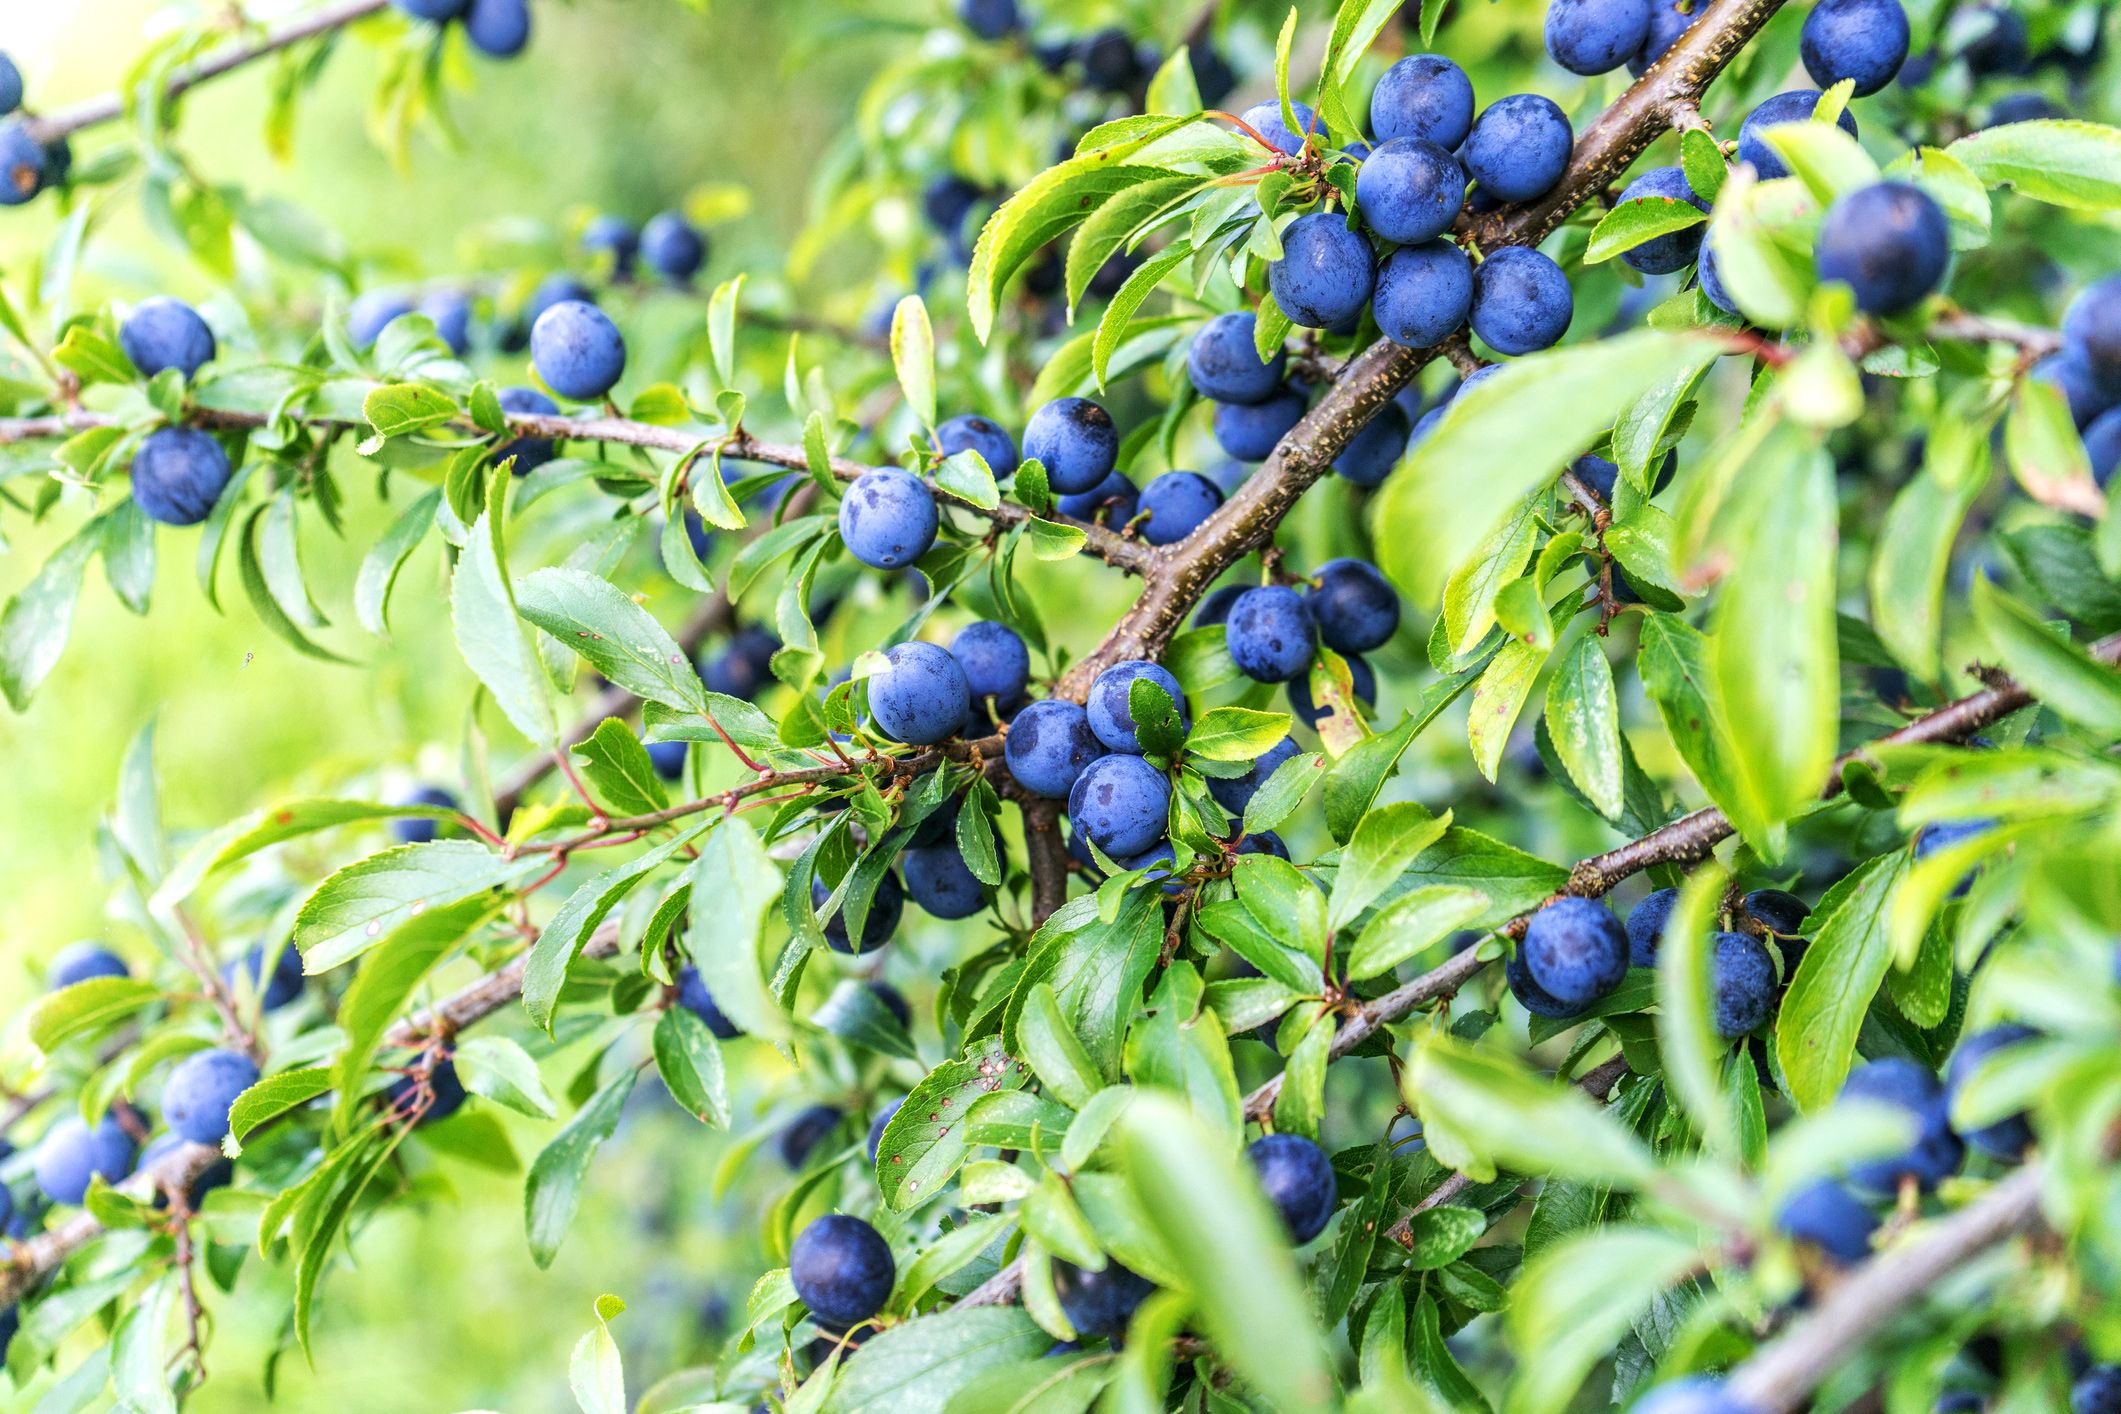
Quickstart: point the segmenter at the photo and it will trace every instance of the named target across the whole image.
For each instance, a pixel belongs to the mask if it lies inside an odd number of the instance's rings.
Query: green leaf
[[[1239,707],[1217,707],[1203,713],[1185,738],[1184,749],[1187,753],[1218,761],[1241,762],[1255,760],[1288,736],[1292,718],[1286,713],[1265,712]]]
[[[1202,1007],[1202,987],[1197,973],[1189,963],[1178,961],[1165,971],[1164,980],[1150,1000],[1151,1014],[1137,1021],[1127,1036],[1126,1073],[1138,1085],[1158,1086],[1183,1096],[1192,1112],[1206,1122],[1227,1142],[1234,1143],[1242,1137],[1243,1124],[1239,1091],[1223,1029],[1217,1014]],[[1123,1086],[1104,1094],[1127,1094]]]
[[[605,678],[635,695],[682,712],[704,712],[709,704],[706,689],[689,657],[645,609],[609,581],[584,571],[549,567],[526,576],[515,586],[521,615],[585,659]]]
[[[1454,566],[1453,556],[1434,554],[1434,546],[1479,545],[1532,490],[1548,485],[1611,426],[1615,411],[1685,370],[1704,366],[1722,351],[1718,341],[1696,334],[1643,331],[1511,360],[1496,374],[1451,401],[1449,409],[1378,493],[1375,505],[1376,539],[1385,573],[1414,596],[1432,602],[1438,585]]]
[[[120,976],[103,976],[80,981],[41,998],[29,1012],[26,1026],[32,1043],[46,1054],[57,1049],[69,1037],[101,1028],[163,997],[160,988],[144,980]]]
[[[1600,814],[1610,820],[1618,817],[1622,808],[1623,773],[1619,707],[1609,664],[1598,636],[1586,632],[1564,657],[1549,681],[1545,701],[1545,720],[1557,754],[1572,779]]]
[[[1495,624],[1497,603],[1505,586],[1517,581],[1529,559],[1549,497],[1545,485],[1525,497],[1477,550],[1452,574],[1444,587],[1441,624],[1454,665],[1477,648]]]
[[[263,623],[298,652],[321,661],[344,664],[348,660],[312,641],[304,632],[300,619],[316,617],[296,574],[290,575],[285,563],[286,545],[274,543],[270,503],[252,510],[237,536],[239,575],[247,599]]]
[[[1558,1242],[1527,1263],[1514,1287],[1507,1317],[1514,1349],[1538,1352],[1538,1359],[1519,1364],[1508,1408],[1515,1414],[1560,1414],[1587,1383],[1594,1367],[1605,1358],[1647,1305],[1701,1260],[1696,1245],[1673,1233],[1640,1225],[1616,1225],[1586,1231]]]
[[[304,628],[315,629],[326,625],[326,620],[309,594],[301,565],[296,530],[295,500],[291,491],[283,491],[267,503],[257,523],[256,543],[260,570],[273,599],[289,620]]]
[[[1346,954],[1346,975],[1352,981],[1381,975],[1417,956],[1490,910],[1487,895],[1475,889],[1438,885],[1415,889],[1398,897],[1375,913]]]
[[[159,907],[182,901],[206,878],[266,848],[292,839],[348,824],[398,818],[453,819],[458,813],[451,808],[426,805],[395,806],[363,801],[319,799],[287,801],[241,818],[202,839],[157,889],[153,900]]]
[[[154,528],[134,500],[128,497],[115,505],[100,518],[106,576],[118,598],[135,614],[144,615],[148,612],[156,567]]]
[[[363,400],[363,415],[379,436],[386,439],[404,436],[452,421],[460,415],[460,408],[446,393],[422,384],[401,383],[381,385],[371,390]]]
[[[1897,660],[1928,681],[1940,676],[1943,592],[1953,546],[1969,509],[1987,484],[1989,473],[1987,424],[1945,419],[1929,433],[1923,469],[1907,481],[1889,507],[1877,538],[1869,575],[1873,627]]]
[[[1466,1207],[1443,1205],[1413,1213],[1409,1220],[1408,1263],[1414,1270],[1434,1270],[1448,1265],[1462,1257],[1487,1230],[1487,1220],[1482,1212]]]
[[[1328,933],[1326,902],[1316,885],[1290,863],[1269,854],[1240,855],[1231,877],[1240,902],[1252,913],[1258,925],[1322,962]]]
[[[1176,1261],[1184,1289],[1215,1348],[1271,1407],[1291,1410],[1326,1406],[1333,1398],[1334,1382],[1328,1354],[1277,1216],[1247,1165],[1175,1097],[1145,1092],[1118,1122],[1122,1173],[1143,1214]]]
[[[1715,913],[1730,875],[1712,860],[1689,875],[1672,907],[1658,948],[1656,979],[1658,1052],[1671,1089],[1712,1149],[1728,1153],[1736,1137],[1718,1076],[1719,1060],[1729,1045],[1718,1036],[1714,1023]]]
[[[399,927],[368,954],[341,1001],[335,1017],[345,1041],[333,1063],[334,1123],[343,1132],[352,1132],[365,1095],[364,1080],[381,1039],[402,1014],[414,991],[458,941],[498,910],[498,900],[476,896],[422,911]]]
[[[1833,122],[1806,122],[1782,124],[1764,130],[1763,140],[1784,159],[1792,174],[1809,190],[1822,208],[1848,192],[1880,181],[1878,165],[1855,139]]]
[[[1762,453],[1733,508],[1738,540],[1712,616],[1708,645],[1715,704],[1733,742],[1741,728],[1748,732],[1747,747],[1726,761],[1748,809],[1733,818],[1750,844],[1770,860],[1781,854],[1784,824],[1817,800],[1836,751],[1839,713],[1839,676],[1835,616],[1837,512],[1831,461],[1805,434],[1786,427],[1773,434],[1788,445],[1786,457]]]
[[[1416,802],[1397,802],[1380,808],[1365,815],[1346,845],[1332,886],[1327,917],[1327,926],[1336,932],[1353,922],[1403,872],[1413,859],[1440,839],[1451,823],[1451,811],[1435,817]]]
[[[1714,206],[1707,243],[1715,251],[1719,279],[1745,316],[1767,328],[1785,329],[1802,323],[1816,282],[1812,259],[1783,241],[1787,230],[1816,217],[1816,198],[1796,182],[1760,183],[1743,167],[1728,181]]]
[[[598,1296],[593,1306],[597,1325],[577,1342],[570,1359],[569,1385],[583,1414],[627,1414],[627,1410],[621,1354],[610,1329],[610,1321],[626,1309],[624,1300],[607,1294]]]
[[[790,1019],[768,988],[759,949],[767,909],[780,898],[783,878],[752,827],[742,818],[731,818],[712,829],[687,875],[693,899],[715,900],[715,906],[690,908],[684,946],[719,1008],[745,1034],[781,1042],[794,1034]]]
[[[1547,1174],[1632,1188],[1654,1180],[1658,1167],[1649,1150],[1579,1090],[1533,1074],[1516,1061],[1487,1049],[1476,1049],[1444,1033],[1426,1033],[1401,1078],[1402,1096],[1422,1121],[1425,1141],[1436,1160],[1478,1182],[1492,1182],[1501,1166],[1531,1176]]]
[[[547,1119],[555,1118],[557,1110],[532,1057],[517,1042],[502,1036],[481,1035],[458,1042],[452,1059],[466,1090],[526,1115]]]
[[[26,711],[32,697],[58,661],[69,637],[75,606],[87,564],[101,544],[101,526],[92,520],[52,554],[33,579],[15,594],[0,613],[0,689],[15,712]]]
[[[1365,738],[1349,749],[1327,772],[1323,796],[1323,809],[1329,831],[1335,840],[1345,842],[1368,812],[1384,783],[1395,771],[1410,742],[1475,681],[1485,664],[1477,663],[1464,671],[1431,684],[1396,726],[1389,731]]]
[[[1162,179],[1145,181],[1112,197],[1084,222],[1070,242],[1065,271],[1070,320],[1090,282],[1113,256],[1121,251],[1144,225],[1201,184],[1202,179],[1181,174]],[[1158,78],[1183,62],[1182,51],[1175,51]],[[1198,102],[1163,112],[1195,112]],[[1103,367],[1109,370],[1110,353],[1108,349]],[[1152,105],[1155,90],[1152,82]]]
[[[1708,642],[1702,634],[1673,615],[1660,613],[1646,616],[1640,635],[1638,665],[1645,691],[1658,708],[1668,734],[1681,757],[1711,800],[1730,814],[1741,808],[1729,744],[1720,731],[1710,697],[1713,687],[1708,674]]]
[[[991,1035],[978,1042],[965,1055],[937,1066],[908,1094],[878,1140],[876,1175],[887,1206],[901,1212],[927,1201],[943,1190],[963,1163],[971,1146],[965,1112],[982,1095],[1021,1090],[1030,1079],[1028,1066],[1003,1051],[1000,1037]]]
[[[2121,207],[2121,128],[2073,120],[2036,120],[1986,128],[1952,143],[1946,151],[1991,186],[2007,184],[2034,200],[2080,210],[2103,211]]]
[[[170,1388],[168,1336],[177,1294],[177,1280],[168,1275],[148,1286],[119,1318],[111,1336],[111,1380],[118,1407],[128,1414],[177,1414],[178,1406]]]
[[[2056,509],[2079,512],[2096,519],[2104,515],[2104,496],[2094,479],[2084,440],[2080,437],[2061,389],[2042,378],[2021,378],[2017,383],[2005,428],[2004,449],[2014,477],[2033,499]]]
[[[549,1267],[579,1204],[581,1187],[597,1149],[613,1135],[639,1072],[629,1064],[585,1104],[534,1161],[525,1188],[525,1222],[530,1253],[540,1269]]]
[[[1326,1069],[1330,1063],[1335,1026],[1331,1018],[1322,1008],[1312,1008],[1311,1023],[1294,1045],[1290,1046],[1273,1112],[1275,1128],[1317,1141],[1324,1118]],[[1288,1034],[1285,1028],[1279,1035],[1284,1045]]]
[[[1319,783],[1327,762],[1325,755],[1299,753],[1276,768],[1246,806],[1242,822],[1246,834],[1257,834],[1273,830],[1293,815],[1314,786]]]
[[[1034,516],[1025,523],[1026,540],[1034,557],[1044,563],[1068,559],[1079,553],[1087,542],[1087,534],[1078,526],[1061,524]]]
[[[1812,938],[1788,986],[1776,1022],[1776,1049],[1790,1096],[1805,1112],[1819,1109],[1833,1100],[1849,1071],[1864,1018],[1890,961],[1886,923],[1889,901],[1906,868],[1908,854],[1899,851],[1867,861],[1836,883],[1813,909]]]
[[[681,1005],[666,1006],[653,1031],[653,1051],[659,1072],[673,1099],[685,1110],[712,1127],[726,1130],[731,1122],[731,1107],[720,1044],[705,1022]]]
[[[443,495],[438,488],[419,497],[406,508],[363,559],[356,577],[353,600],[357,621],[371,634],[381,637],[387,634],[386,614],[391,593],[406,561],[432,528]]]
[[[583,764],[583,774],[597,799],[615,813],[622,816],[646,814],[665,809],[669,803],[668,794],[645,747],[631,729],[617,718],[606,718],[574,751]]]
[[[848,1362],[827,1399],[826,1414],[909,1414],[914,1410],[939,1410],[986,1371],[1038,1356],[1054,1341],[1019,1307],[987,1307],[940,1311],[894,1326],[867,1340]]]
[[[1052,987],[1041,981],[1028,987],[1017,1024],[1024,1062],[1036,1076],[1047,1093],[1078,1111],[1086,1107],[1104,1084],[1098,1068],[1064,1015]]]
[[[76,323],[67,329],[65,336],[51,354],[53,361],[75,373],[85,388],[99,382],[128,383],[141,379],[141,375],[119,346],[98,332],[92,324]]]
[[[1203,906],[1196,915],[1200,926],[1266,977],[1299,995],[1316,995],[1324,989],[1323,972],[1319,962],[1309,954],[1283,940],[1281,930],[1262,926],[1250,909],[1235,899],[1224,899]]]
[[[1321,70],[1319,112],[1334,133],[1353,136],[1363,131],[1348,110],[1344,87],[1379,33],[1399,9],[1404,0],[1340,0]]]
[[[1467,720],[1469,745],[1476,768],[1491,782],[1496,780],[1504,750],[1539,672],[1549,656],[1549,650],[1519,639],[1507,641],[1488,663],[1475,684]]]
[[[1108,303],[1095,332],[1092,344],[1092,371],[1101,389],[1106,386],[1113,356],[1123,343],[1132,319],[1141,306],[1170,273],[1193,256],[1193,247],[1186,240],[1175,240],[1132,271]]]
[[[719,388],[725,390],[737,387],[737,376],[735,340],[737,311],[747,276],[739,275],[718,285],[709,300],[707,321],[711,356]]]
[[[454,577],[451,600],[453,628],[460,653],[508,719],[531,743],[551,749],[558,743],[559,727],[552,707],[545,672],[523,628],[508,581],[503,523],[509,473],[497,470],[489,480],[485,508],[474,523]]]
[[[937,468],[935,476],[936,487],[972,505],[991,510],[1000,505],[1000,494],[991,471],[979,451],[968,449],[945,458]]]
[[[894,310],[889,331],[889,346],[897,379],[910,407],[920,418],[923,426],[932,429],[936,424],[936,380],[934,335],[925,304],[917,293],[901,298]]]
[[[1047,243],[1085,219],[1108,199],[1140,183],[1177,175],[1165,167],[1125,165],[1125,157],[1146,147],[1155,135],[1177,131],[1191,120],[1177,119],[1151,127],[1143,136],[1071,158],[1025,183],[988,221],[978,237],[968,278],[968,310],[975,334],[983,344],[989,340],[1002,289],[1019,267]]]
[[[544,871],[547,862],[537,854],[509,859],[474,841],[442,840],[395,847],[350,864],[328,877],[306,898],[296,916],[290,941],[303,955],[306,973],[317,974],[343,964],[384,943],[399,930],[428,913],[469,900],[487,898],[498,906],[498,895]]]
[[[1608,260],[1657,237],[1697,226],[1709,220],[1707,212],[1689,202],[1671,197],[1649,196],[1631,199],[1620,203],[1605,214],[1593,230],[1583,258],[1586,266]]]
[[[1004,1039],[1015,1044],[1024,1003],[1041,982],[1051,986],[1071,1033],[1080,1041],[1105,1081],[1117,1081],[1124,1025],[1138,1007],[1141,988],[1157,962],[1164,938],[1165,921],[1159,890],[1141,889],[1127,892],[1109,921],[1100,916],[1097,895],[1075,899],[1054,913],[1033,937],[1030,953],[1004,1016]]]
[[[2060,716],[2106,740],[2121,735],[2121,672],[2094,658],[2020,602],[1999,590],[1984,576],[1973,585],[1972,602],[1975,620],[2011,675]]]
[[[1488,901],[1487,909],[1467,927],[1488,929],[1538,905],[1566,883],[1569,871],[1463,826],[1452,825],[1437,843],[1419,855],[1390,891],[1392,898],[1427,885],[1456,885],[1480,892]]]
[[[556,1007],[571,967],[597,926],[640,881],[671,860],[715,825],[712,819],[697,820],[666,842],[627,862],[599,873],[577,887],[539,933],[525,960],[522,983],[524,1009],[533,1022],[550,1032]],[[720,897],[695,888],[694,898]],[[761,888],[773,877],[770,867],[766,877],[752,887]],[[718,910],[692,910],[692,917]],[[710,989],[719,1001],[721,994],[710,981]]]
[[[1713,203],[1726,178],[1728,170],[1720,149],[1712,135],[1703,128],[1685,130],[1681,138],[1681,165],[1690,189],[1705,202]]]
[[[238,1096],[231,1106],[229,1114],[229,1137],[223,1141],[224,1151],[239,1155],[241,1142],[263,1124],[319,1098],[333,1088],[333,1070],[319,1066],[279,1072],[265,1077]]]

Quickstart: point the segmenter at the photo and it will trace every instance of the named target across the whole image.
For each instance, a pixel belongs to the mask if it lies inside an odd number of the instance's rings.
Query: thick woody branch
[[[2033,1161],[1955,1213],[1864,1263],[1831,1289],[1807,1316],[1736,1369],[1725,1386],[1728,1396],[1757,1414],[1794,1414],[1835,1366],[1924,1297],[1943,1278],[1974,1257],[2038,1222],[2041,1167]]]
[[[304,17],[264,30],[255,37],[235,44],[171,74],[151,97],[158,103],[168,103],[196,86],[299,43],[321,36],[385,9],[389,0],[341,0]],[[48,143],[81,130],[119,119],[126,111],[127,95],[113,92],[35,119],[30,132],[39,143]]]
[[[510,429],[517,434],[565,441],[613,443],[685,455],[718,445],[724,457],[804,471],[810,463],[801,446],[764,441],[742,431],[724,436],[612,417],[579,418],[530,414],[507,414]],[[1147,573],[1156,558],[1149,546],[1105,528],[1055,513],[1045,519],[1083,532],[1086,552],[1114,566],[1139,574]],[[114,425],[115,419],[96,412],[75,411],[34,417],[0,418],[0,446],[21,442],[60,439],[89,428]],[[1027,507],[1004,500],[992,508],[977,507],[938,490],[938,508],[984,518],[1005,531],[1034,519]],[[252,430],[266,425],[268,418],[256,413],[199,408],[186,419],[197,426],[229,430]],[[872,468],[866,463],[833,456],[829,465],[835,479],[849,483]],[[307,425],[367,433],[367,425],[324,418],[308,418]],[[451,425],[474,435],[485,435],[467,422]]]
[[[1280,521],[1354,437],[1437,353],[1380,340],[1349,361],[1331,387],[1241,488],[1185,542],[1155,551],[1143,572],[1144,593],[1097,649],[1077,663],[1059,685],[1060,694],[1082,701],[1100,671],[1123,658],[1155,658],[1214,580],[1245,555],[1268,543]],[[1568,169],[1555,192],[1532,206],[1506,209],[1472,232],[1484,250],[1505,244],[1536,244],[1581,204],[1593,198],[1681,114],[1690,112],[1711,80],[1780,7],[1782,0],[1742,0],[1708,12],[1580,138]],[[1333,1040],[1332,1058],[1339,1059],[1384,1023],[1457,989],[1483,966],[1470,951],[1358,1010]],[[970,1306],[1009,1304],[1021,1297],[1021,1262],[1012,1262],[957,1304]],[[1246,1097],[1245,1114],[1254,1120],[1270,1113],[1282,1081],[1278,1076]]]
[[[1331,387],[1241,488],[1185,542],[1155,552],[1144,572],[1144,593],[1098,649],[1077,663],[1062,684],[1062,694],[1081,700],[1102,669],[1125,658],[1156,658],[1208,587],[1235,562],[1268,543],[1280,521],[1364,426],[1442,350],[1415,350],[1381,339],[1351,360]],[[1696,103],[1708,84],[1780,7],[1782,0],[1741,0],[1706,10],[1661,59],[1581,135],[1560,184],[1534,204],[1506,208],[1465,224],[1464,235],[1483,252],[1505,245],[1535,245],[1578,208],[1604,191],[1644,149]]]

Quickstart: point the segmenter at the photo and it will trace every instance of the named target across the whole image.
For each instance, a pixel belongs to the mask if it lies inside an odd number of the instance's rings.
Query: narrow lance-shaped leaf
[[[550,699],[546,676],[519,618],[507,575],[503,521],[509,473],[497,469],[488,483],[485,509],[473,525],[451,589],[452,619],[459,651],[510,722],[532,743],[550,748],[558,742],[559,728]]]
[[[1809,807],[1823,785],[1836,748],[1839,700],[1838,659],[1834,612],[1837,517],[1831,462],[1808,434],[1784,425],[1773,436],[1789,447],[1789,455],[1762,455],[1729,518],[1735,529],[1732,564],[1720,588],[1709,638],[1709,662],[1722,736],[1734,746],[1727,763],[1742,797],[1751,808],[1736,820],[1755,849],[1772,859],[1781,854],[1785,823]]]
[[[1714,913],[1729,875],[1712,861],[1690,875],[1666,919],[1656,965],[1659,1054],[1675,1095],[1712,1147],[1727,1152],[1734,1139],[1731,1120],[1722,1098],[1717,1065],[1725,1048],[1715,1033],[1713,999]]]

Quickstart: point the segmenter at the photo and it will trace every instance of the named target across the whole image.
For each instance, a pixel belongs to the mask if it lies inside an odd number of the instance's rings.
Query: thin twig
[[[705,442],[718,442],[722,457],[804,471],[810,464],[801,446],[761,440],[742,430],[718,439],[702,430],[648,424],[614,416],[580,418],[534,414],[506,414],[512,434],[561,440],[608,442],[685,455],[696,453]],[[1042,519],[1082,532],[1085,552],[1118,568],[1143,575],[1157,559],[1151,548],[1101,527],[1054,512]],[[103,413],[77,410],[40,416],[0,418],[0,445],[29,441],[61,439],[87,429],[117,425],[115,419]],[[1006,530],[1038,519],[1023,505],[1002,499],[994,507],[978,507],[934,486],[940,509],[983,518]],[[200,427],[252,431],[268,424],[265,414],[195,407],[185,420]],[[872,469],[870,465],[835,455],[828,464],[835,479],[849,483]],[[297,418],[312,427],[361,430],[361,425],[327,417]],[[446,425],[476,437],[489,435],[467,422]]]
[[[1801,1407],[1827,1374],[1963,1263],[2037,1223],[2042,1172],[2037,1160],[2026,1165],[1969,1204],[1869,1260],[1838,1282],[1801,1321],[1738,1367],[1726,1383],[1726,1394],[1736,1403],[1758,1414],[1790,1414]]]
[[[316,38],[385,9],[389,0],[341,0],[310,15],[264,31],[258,38],[234,45],[169,75],[156,98],[165,104],[202,83],[308,39]],[[126,112],[127,95],[113,92],[35,119],[30,133],[37,142],[46,144],[86,128],[117,120]]]

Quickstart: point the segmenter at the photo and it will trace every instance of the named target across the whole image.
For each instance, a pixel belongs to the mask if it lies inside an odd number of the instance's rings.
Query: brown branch
[[[1734,831],[1720,809],[1699,809],[1643,836],[1578,863],[1558,896],[1601,897],[1626,879],[1657,864],[1699,862]],[[2033,702],[2031,693],[2011,679],[2005,678],[1837,758],[1820,798],[1830,801],[1842,793],[1844,769],[1884,746],[1961,741]],[[1329,1056],[1337,1061],[1380,1028],[1435,999],[1452,995],[1485,966],[1474,949],[1466,949],[1438,967],[1357,1008],[1334,1037]],[[1271,1113],[1283,1079],[1277,1074],[1245,1099],[1245,1116],[1256,1121]],[[2121,633],[2094,643],[2091,654],[2107,663],[2121,663]],[[1521,938],[1534,909],[1516,917],[1497,931],[1514,939]]]
[[[296,44],[323,35],[384,9],[389,0],[340,0],[305,17],[266,30],[254,39],[236,44],[171,74],[154,97],[163,104],[172,101],[193,87]],[[118,119],[126,112],[127,95],[113,92],[33,120],[30,135],[40,143],[48,143],[78,131]]]
[[[1184,542],[1155,551],[1143,572],[1145,591],[1099,648],[1076,663],[1062,683],[1062,694],[1081,701],[1102,669],[1126,658],[1156,658],[1210,584],[1239,559],[1266,544],[1279,522],[1355,436],[1438,352],[1378,341],[1349,361],[1343,374],[1226,503]],[[1711,10],[1580,136],[1563,179],[1550,194],[1527,206],[1509,207],[1467,223],[1465,233],[1483,251],[1506,245],[1536,245],[1578,207],[1602,193],[1706,86],[1780,7],[1784,0],[1739,0]]]
[[[724,457],[799,470],[808,469],[808,457],[801,446],[763,441],[743,431],[724,436],[612,417],[579,418],[533,414],[506,414],[510,430],[517,435],[572,441],[607,442],[687,455],[707,446],[719,446]],[[1100,526],[1055,513],[1044,519],[1083,532],[1086,552],[1115,567],[1145,575],[1158,557],[1150,547]],[[60,439],[89,428],[116,425],[116,419],[104,414],[78,409],[67,413],[0,419],[0,446],[18,442]],[[1035,519],[1026,507],[1003,499],[993,508],[977,507],[937,488],[931,478],[928,483],[937,496],[939,509],[981,517],[1006,530]],[[264,414],[196,407],[185,419],[196,426],[250,431],[265,426],[269,420]],[[835,455],[828,464],[836,480],[851,482],[870,469],[870,465]],[[309,426],[368,432],[367,425],[320,417],[301,418]],[[447,425],[480,437],[488,435],[467,421]]]
[[[503,1008],[520,996],[528,952],[456,991],[432,1009],[411,1014],[384,1034],[382,1045],[392,1048],[412,1048],[452,1035]],[[87,1211],[71,1213],[61,1224],[15,1245],[0,1267],[0,1309],[18,1301],[75,1252],[102,1233],[102,1225]],[[199,1178],[223,1156],[215,1146],[182,1143],[150,1168],[138,1171],[118,1186],[123,1191],[144,1201],[157,1191],[189,1193]],[[618,951],[619,925],[611,920],[599,926],[582,948],[583,957],[603,957]]]
[[[1346,363],[1340,376],[1254,474],[1186,541],[1154,551],[1143,569],[1143,593],[1097,649],[1077,662],[1060,684],[1059,694],[1081,701],[1104,668],[1129,657],[1155,659],[1213,581],[1243,556],[1267,544],[1281,519],[1354,437],[1439,351],[1410,349],[1381,339]],[[1560,185],[1536,205],[1499,210],[1476,233],[1483,251],[1505,244],[1535,245],[1577,207],[1601,193],[1677,116],[1691,110],[1713,78],[1780,8],[1783,0],[1740,0],[1709,11],[1579,139]],[[1482,967],[1471,950],[1359,1009],[1333,1040],[1331,1057],[1338,1060],[1383,1024],[1434,998],[1454,991]],[[1021,1261],[1012,1262],[957,1304],[1006,1305],[1021,1296]],[[1281,1082],[1279,1075],[1246,1098],[1245,1114],[1256,1119],[1270,1112]],[[1604,877],[1579,870],[1570,883]],[[1675,844],[1688,847],[1692,839],[1675,836]]]
[[[2042,1172],[2038,1162],[2030,1162],[1977,1199],[1902,1244],[1891,1247],[1860,1266],[1835,1285],[1801,1321],[1738,1367],[1724,1386],[1727,1396],[1758,1414],[1792,1414],[1832,1370],[1964,1262],[2037,1223]]]
[[[1039,926],[1065,903],[1069,868],[1069,862],[1059,825],[1059,805],[1052,801],[1029,799],[1020,802],[1032,888],[1033,922]]]

